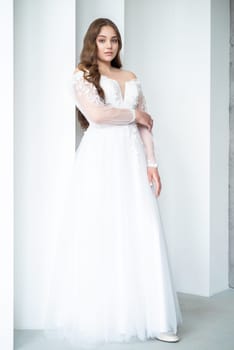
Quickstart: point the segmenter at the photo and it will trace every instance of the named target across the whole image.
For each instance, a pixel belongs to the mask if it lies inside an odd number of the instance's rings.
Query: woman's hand
[[[135,118],[136,123],[147,127],[149,130],[150,132],[153,126],[153,120],[149,114],[141,110],[136,109],[135,111],[136,119]]]
[[[160,195],[161,189],[162,187],[160,178],[158,170],[158,168],[152,167],[147,167],[147,172],[149,183],[153,185],[154,182],[155,186],[155,193],[157,197]]]

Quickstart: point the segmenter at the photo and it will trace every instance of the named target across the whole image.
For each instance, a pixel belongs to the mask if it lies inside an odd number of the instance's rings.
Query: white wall
[[[40,328],[43,322],[45,297],[47,290],[47,273],[52,251],[53,234],[56,230],[56,226],[63,197],[64,184],[71,168],[72,157],[75,153],[75,110],[73,101],[70,95],[71,78],[75,65],[75,1],[55,0],[45,1],[16,0],[15,5],[15,151],[15,328]]]
[[[6,0],[0,0],[0,39],[1,45],[0,68],[0,90],[1,102],[0,125],[0,162],[1,166],[0,173],[0,264],[0,348],[6,350],[13,350],[13,2]]]
[[[228,211],[227,200],[227,187],[228,107],[228,23],[229,19],[228,1],[217,1],[219,5],[211,9],[211,2],[202,0],[195,1],[189,0],[148,0],[146,4],[138,0],[128,0],[126,4],[125,21],[125,66],[137,73],[141,80],[148,104],[148,110],[155,118],[154,132],[156,149],[163,186],[161,195],[159,200],[177,289],[182,292],[207,296],[211,295],[218,291],[228,288],[227,274],[228,268],[227,263],[227,215]],[[211,162],[218,148],[220,149],[219,158],[215,165],[215,169],[211,169]],[[221,84],[217,90],[221,71],[224,72]],[[217,20],[211,28],[211,16]],[[214,273],[221,258],[221,263],[218,268],[219,274]],[[221,29],[221,33],[217,40],[216,31]],[[211,62],[216,64],[215,69],[211,71]],[[212,92],[214,82],[216,87],[215,96]],[[221,196],[217,198],[217,180],[219,184],[218,194]],[[221,136],[213,138],[217,133]],[[215,104],[220,106],[217,111]],[[215,56],[218,50],[220,56]],[[216,117],[213,113],[216,109]]]

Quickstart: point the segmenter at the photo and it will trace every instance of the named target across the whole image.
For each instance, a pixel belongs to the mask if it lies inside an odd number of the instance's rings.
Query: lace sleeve
[[[155,148],[153,138],[153,132],[148,130],[148,128],[144,126],[140,125],[137,124],[142,141],[144,145],[145,152],[147,160],[147,166],[150,167],[157,167],[158,165],[156,161],[155,152]],[[137,109],[147,112],[146,101],[142,91],[141,84],[139,87],[139,92]]]
[[[73,81],[73,95],[75,103],[78,108],[87,119],[87,120],[95,123],[116,124],[122,125],[123,124],[129,124],[135,121],[135,110],[133,109],[115,108],[110,105],[104,103],[98,94],[96,87],[85,79],[82,71],[77,71],[73,76],[72,83]]]

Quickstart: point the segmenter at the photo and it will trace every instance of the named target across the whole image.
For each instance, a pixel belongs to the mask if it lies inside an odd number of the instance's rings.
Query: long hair
[[[98,18],[91,23],[85,35],[83,42],[83,48],[80,55],[80,62],[76,67],[84,72],[84,78],[95,86],[100,97],[104,99],[105,98],[103,89],[100,85],[100,73],[98,68],[97,57],[97,50],[96,39],[101,30],[102,26],[110,26],[115,30],[118,41],[118,51],[116,55],[111,62],[111,66],[118,68],[122,68],[122,64],[120,58],[120,51],[122,47],[122,42],[120,33],[117,26],[110,19],[104,18]],[[76,106],[77,117],[82,129],[88,129],[89,123],[85,117]]]

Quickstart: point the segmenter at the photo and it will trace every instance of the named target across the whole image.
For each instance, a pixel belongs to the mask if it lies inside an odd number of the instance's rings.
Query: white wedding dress
[[[144,127],[139,127],[135,122],[135,108],[145,109],[145,102],[139,79],[126,81],[124,95],[118,82],[102,75],[100,83],[105,93],[105,104],[98,94],[95,87],[84,79],[83,72],[79,71],[72,76],[75,103],[86,117],[90,124],[83,136],[76,152],[71,179],[68,187],[60,230],[57,238],[56,253],[51,280],[45,323],[45,335],[67,340],[76,349],[91,347],[109,342],[121,342],[144,341],[155,338],[160,332],[177,332],[179,325],[183,322],[172,276],[166,243],[157,199],[149,183],[147,175],[147,165],[156,161],[152,133]]]

